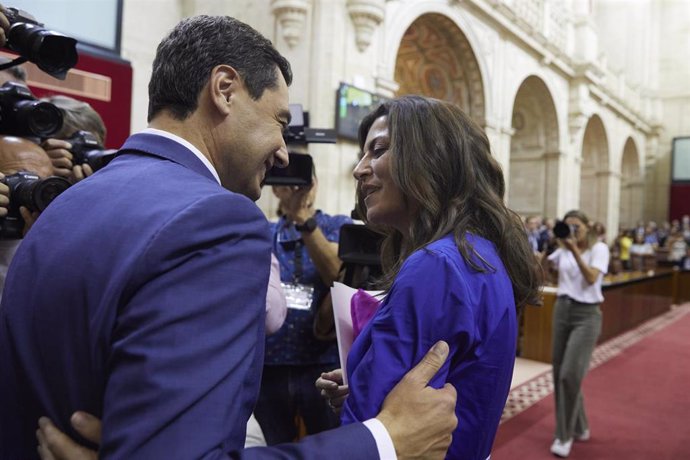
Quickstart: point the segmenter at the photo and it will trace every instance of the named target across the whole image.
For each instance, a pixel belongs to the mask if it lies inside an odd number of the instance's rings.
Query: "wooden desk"
[[[690,302],[690,271],[680,271],[677,276],[677,280],[675,288],[674,304],[681,304],[686,302]]]
[[[684,284],[682,295],[690,296],[690,272],[679,272],[669,269],[658,269],[654,272],[644,273],[637,272],[625,273],[606,277],[603,286],[604,301],[601,306],[602,314],[602,331],[598,341],[600,343],[629,330],[649,319],[669,310],[674,301],[674,297],[679,298],[681,290],[680,285]],[[544,287],[543,307],[527,306],[523,314],[519,345],[520,357],[550,363],[553,309],[556,298],[556,287]],[[679,283],[681,274],[687,276]]]

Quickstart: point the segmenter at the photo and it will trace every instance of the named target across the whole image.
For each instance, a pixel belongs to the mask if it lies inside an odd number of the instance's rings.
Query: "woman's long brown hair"
[[[389,290],[405,259],[415,251],[451,233],[463,258],[474,269],[480,272],[494,271],[494,267],[480,257],[468,242],[466,236],[468,232],[493,242],[511,280],[517,307],[537,301],[542,281],[542,272],[529,244],[520,218],[504,204],[505,185],[501,167],[491,154],[488,139],[481,128],[458,107],[445,101],[419,96],[404,96],[384,103],[364,118],[359,128],[359,143],[362,150],[369,130],[377,118],[386,115],[390,139],[391,175],[408,203],[413,204],[416,211],[411,228],[405,237],[397,230],[390,228],[379,229],[386,235],[381,249],[383,276],[379,286]],[[366,220],[366,209],[358,186],[357,203],[361,215]]]

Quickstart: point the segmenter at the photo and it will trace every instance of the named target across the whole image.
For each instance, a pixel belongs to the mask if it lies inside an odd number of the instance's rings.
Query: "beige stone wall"
[[[593,3],[574,0],[542,2],[531,0],[464,1],[398,0],[125,0],[122,55],[132,61],[135,76],[132,129],[145,127],[146,87],[156,43],[182,17],[198,13],[232,15],[252,25],[269,38],[291,62],[296,78],[290,90],[291,102],[301,103],[310,114],[312,127],[334,127],[335,117],[335,94],[340,81],[391,97],[398,88],[396,64],[403,35],[421,17],[435,13],[465,51],[457,54],[467,61],[467,51],[476,59],[475,71],[465,66],[467,85],[481,114],[494,154],[503,166],[512,199],[521,212],[561,215],[570,208],[595,206],[613,237],[619,222],[635,218],[634,201],[642,200],[643,217],[662,220],[667,210],[670,138],[690,131],[689,101],[690,59],[682,54],[684,48],[666,43],[688,43],[689,3],[670,0],[600,1]],[[351,175],[358,149],[354,142],[342,141],[335,145],[309,145],[309,152],[314,156],[320,185],[317,205],[329,213],[348,213],[353,205],[353,180]],[[607,152],[605,162],[588,176],[581,177],[586,127],[594,115],[602,122],[600,132],[592,142]],[[274,216],[276,201],[268,189],[258,203],[268,216]],[[643,179],[629,177],[631,169],[622,167],[625,148]],[[513,125],[517,115],[529,116],[527,126],[532,132],[522,132]],[[279,9],[287,6],[302,11],[302,15],[288,16]],[[525,81],[540,81],[525,94]]]

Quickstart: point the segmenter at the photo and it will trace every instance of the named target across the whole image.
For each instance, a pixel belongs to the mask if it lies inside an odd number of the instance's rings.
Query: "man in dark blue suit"
[[[292,77],[289,64],[260,33],[233,18],[200,16],[182,21],[159,45],[149,88],[149,128],[130,137],[108,167],[72,187],[51,204],[22,242],[9,271],[0,313],[0,459],[28,459],[37,457],[35,433],[37,418],[46,414],[62,431],[86,443],[68,423],[74,410],[85,410],[103,419],[99,456],[103,458],[158,459],[225,458],[229,455],[246,458],[369,458],[444,455],[454,424],[454,390],[425,388],[430,366],[400,383],[375,419],[311,437],[301,444],[242,450],[246,424],[257,397],[263,356],[265,300],[270,262],[270,243],[267,220],[255,205],[265,174],[275,164],[287,164],[287,150],[281,134],[289,123],[288,88]]]

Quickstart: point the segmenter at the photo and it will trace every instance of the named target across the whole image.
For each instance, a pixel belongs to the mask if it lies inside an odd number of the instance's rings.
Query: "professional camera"
[[[4,183],[10,188],[10,203],[7,216],[0,220],[0,237],[8,239],[15,238],[21,238],[24,226],[24,222],[18,209],[23,206],[33,212],[37,211],[41,212],[60,194],[71,185],[66,179],[60,177],[52,176],[41,180],[35,173],[21,171],[7,176],[0,181]]]
[[[288,145],[315,143],[336,143],[335,129],[309,128],[308,113],[304,112],[301,104],[289,104],[291,119],[288,127],[283,134],[284,141]],[[313,168],[313,158],[309,155],[289,152],[289,165],[285,168],[274,166],[267,174],[263,184],[267,185],[311,186],[312,182]]]
[[[47,30],[33,16],[26,12],[15,8],[3,8],[3,12],[9,21],[10,27],[7,37],[6,47],[20,54],[20,57],[7,64],[0,66],[0,71],[27,61],[35,63],[40,69],[56,78],[64,79],[68,70],[76,65],[78,58],[75,39],[53,31]]]
[[[309,127],[309,116],[308,112],[304,112],[301,104],[289,104],[291,119],[288,127],[283,135],[286,144],[293,144],[298,143],[302,144],[311,143],[336,143],[337,138],[334,129],[318,128],[313,128]]]
[[[562,239],[569,237],[571,234],[575,234],[575,229],[571,226],[567,224],[563,221],[557,221],[554,226],[553,231],[554,234],[557,238]]]
[[[342,280],[344,284],[352,287],[370,289],[375,287],[376,280],[382,276],[380,253],[381,245],[384,237],[383,235],[362,224],[344,224],[340,230],[338,250],[338,256],[343,263],[342,269],[343,275]]]
[[[6,82],[0,89],[0,133],[21,136],[48,137],[60,130],[62,126],[63,120],[61,111],[52,103],[37,101],[28,88],[21,84],[13,82]]]
[[[283,168],[275,166],[268,171],[264,181],[264,185],[278,185],[297,186],[304,187],[311,186],[313,174],[313,160],[311,155],[290,152],[289,155],[289,165]]]
[[[78,165],[87,164],[95,171],[99,170],[110,162],[115,156],[118,150],[112,149],[104,149],[100,144],[94,134],[88,131],[77,131],[67,140],[72,146],[70,150],[73,155],[73,164]]]

